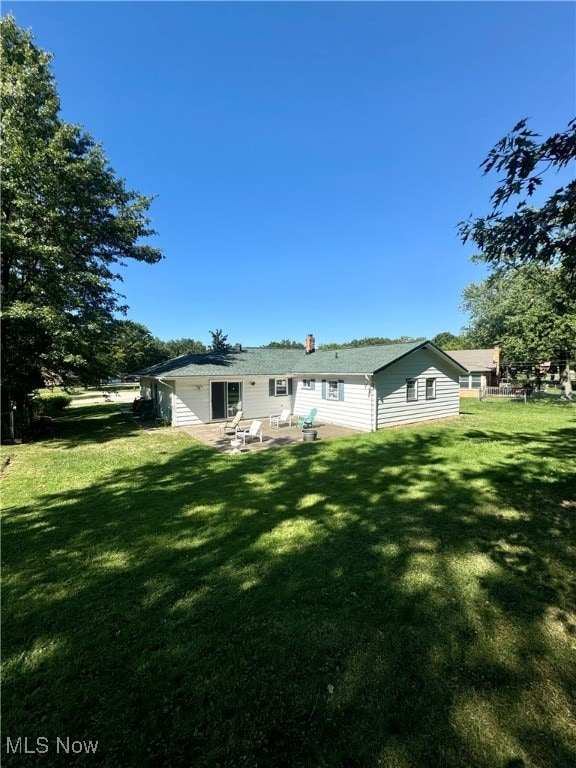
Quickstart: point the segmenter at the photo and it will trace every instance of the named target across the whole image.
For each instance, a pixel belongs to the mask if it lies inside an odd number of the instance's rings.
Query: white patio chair
[[[270,425],[275,424],[278,429],[281,424],[289,424],[289,426],[292,426],[292,418],[291,413],[289,409],[285,409],[279,414],[269,416],[269,421]]]
[[[254,420],[250,426],[249,430],[236,430],[236,435],[237,439],[241,438],[243,440],[243,444],[246,445],[246,438],[255,439],[259,437],[261,443],[263,441],[262,422],[258,420]]]

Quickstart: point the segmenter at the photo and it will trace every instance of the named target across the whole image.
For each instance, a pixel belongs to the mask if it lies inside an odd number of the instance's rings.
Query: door
[[[241,410],[241,382],[227,382],[227,415],[229,418],[233,418],[238,410]]]
[[[225,418],[227,415],[226,398],[226,382],[211,382],[211,398],[212,420],[221,419]]]
[[[227,418],[233,418],[238,410],[242,409],[241,396],[241,382],[231,382],[213,381],[211,384],[211,419],[215,420]]]

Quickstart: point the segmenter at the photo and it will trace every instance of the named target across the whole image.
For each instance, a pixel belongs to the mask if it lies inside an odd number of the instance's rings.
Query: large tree
[[[472,259],[488,263],[497,274],[528,266],[554,269],[554,281],[558,286],[557,299],[552,302],[560,335],[574,312],[573,301],[576,297],[576,181],[572,176],[564,186],[559,187],[537,207],[529,204],[545,182],[550,183],[551,175],[573,164],[576,159],[576,119],[572,119],[566,130],[541,141],[540,135],[528,129],[526,120],[522,120],[494,146],[481,166],[485,175],[493,171],[504,174],[491,197],[492,208],[488,216],[459,222],[459,232],[463,242],[472,241],[480,250]],[[570,359],[574,352],[568,343],[563,350],[557,352],[563,366],[562,377],[566,394],[571,397]]]
[[[59,100],[51,67],[51,55],[35,46],[32,34],[19,28],[10,14],[0,20],[2,60],[0,97],[2,141],[1,145],[2,179],[1,219],[2,227],[2,410],[25,403],[32,389],[39,385],[45,370],[60,375],[65,381],[70,377],[90,380],[106,374],[106,356],[100,352],[114,334],[116,316],[126,310],[119,295],[113,284],[121,278],[117,270],[128,258],[153,264],[163,258],[159,249],[141,243],[141,239],[154,234],[147,213],[152,199],[127,189],[124,180],[117,178],[100,145],[81,127],[64,122],[59,115]]]
[[[562,377],[564,394],[570,397],[569,361],[576,353],[576,299],[567,296],[559,267],[548,267],[532,264],[508,271],[496,271],[480,283],[468,285],[463,292],[463,309],[471,315],[467,334],[471,344],[476,347],[500,346],[503,350],[506,364],[514,371],[539,371],[543,363],[550,362]]]
[[[185,338],[172,339],[165,342],[161,342],[161,347],[164,353],[164,359],[169,359],[184,355],[203,353],[206,352],[206,347],[202,342],[189,338],[183,337]]]
[[[479,249],[473,260],[486,262],[496,268],[513,268],[528,264],[560,267],[559,277],[569,294],[576,295],[576,181],[572,177],[564,186],[558,187],[538,208],[529,204],[545,180],[550,184],[552,174],[575,163],[576,158],[576,118],[568,124],[567,130],[540,141],[540,136],[527,128],[527,120],[521,120],[512,131],[495,145],[481,165],[485,175],[493,171],[504,174],[491,197],[492,208],[489,214],[480,218],[469,218],[458,225],[462,242],[472,241]]]
[[[437,333],[431,340],[431,341],[445,351],[465,349],[470,348],[471,340],[464,334],[456,335],[448,331]]]

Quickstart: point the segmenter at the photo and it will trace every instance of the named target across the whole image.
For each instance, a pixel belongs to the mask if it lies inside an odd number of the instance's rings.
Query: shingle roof
[[[345,347],[335,350],[319,350],[312,354],[301,356],[293,369],[293,373],[328,374],[348,373],[361,374],[372,374],[398,360],[423,345],[422,341],[410,343],[353,347]]]
[[[283,372],[287,373],[291,371],[296,360],[305,355],[303,350],[293,349],[245,348],[241,350],[235,350],[185,355],[164,362],[140,371],[139,375],[180,377],[201,376],[246,375],[276,375]]]
[[[494,359],[494,349],[478,349],[456,350],[451,350],[448,354],[452,357],[469,371],[488,371],[496,369],[498,363]]]
[[[429,346],[442,355],[446,355],[429,341],[410,343],[355,347],[344,347],[334,350],[318,350],[312,354],[306,354],[304,350],[294,349],[247,348],[240,350],[186,355],[166,361],[138,372],[142,376],[164,377],[177,378],[195,376],[245,376],[295,374],[373,374],[406,356],[421,347]],[[452,361],[459,367],[458,362]]]

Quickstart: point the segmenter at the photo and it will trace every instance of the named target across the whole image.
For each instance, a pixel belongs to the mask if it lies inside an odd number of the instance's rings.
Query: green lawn
[[[114,404],[77,408],[61,419],[57,437],[33,444],[4,448],[3,499],[3,757],[6,765],[165,766],[169,768],[268,767],[329,768],[567,768],[576,765],[576,406],[544,402],[463,402],[460,420],[233,456],[219,454],[176,430],[147,434],[123,418]],[[96,754],[65,755],[62,746],[68,736],[80,751],[82,740],[98,742]],[[18,736],[28,736],[28,749],[46,746],[46,754],[7,755]]]

